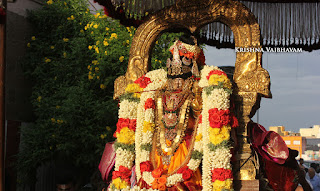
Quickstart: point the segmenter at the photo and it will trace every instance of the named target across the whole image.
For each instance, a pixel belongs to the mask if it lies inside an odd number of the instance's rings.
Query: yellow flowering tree
[[[27,53],[25,58],[22,62],[25,74],[33,83],[31,101],[33,105],[35,119],[30,127],[21,129],[24,139],[24,149],[20,152],[18,157],[19,181],[23,183],[35,181],[36,168],[41,164],[50,160],[54,160],[56,155],[62,153],[78,167],[86,178],[90,177],[96,169],[102,155],[105,143],[113,140],[113,135],[117,121],[118,103],[113,100],[113,84],[115,79],[126,72],[129,55],[130,45],[136,29],[132,27],[126,27],[98,12],[94,14],[90,13],[86,0],[49,0],[41,9],[30,12],[28,17],[35,31],[27,45]],[[152,56],[152,68],[163,67],[169,53],[165,50],[177,35],[173,34],[164,34],[158,40]],[[134,134],[129,137],[123,137],[124,141],[132,142]]]

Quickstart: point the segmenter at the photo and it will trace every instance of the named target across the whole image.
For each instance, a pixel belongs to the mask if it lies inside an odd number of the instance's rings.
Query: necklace
[[[163,92],[158,96],[157,103],[157,110],[158,116],[157,125],[158,127],[156,135],[156,148],[159,155],[162,156],[162,162],[167,165],[171,162],[171,158],[182,141],[185,135],[185,131],[187,127],[188,123],[189,114],[191,101],[193,97],[192,93],[191,88],[193,84],[193,79],[189,78],[185,80],[178,79],[174,79],[168,82],[167,86],[167,90]],[[176,91],[178,86],[181,91]],[[170,143],[167,142],[169,139]]]
[[[157,103],[159,117],[157,126],[160,127],[157,131],[157,150],[159,154],[163,157],[163,163],[168,165],[170,162],[173,155],[184,137],[189,115],[189,109],[191,101],[192,96],[188,96],[188,100],[187,98],[180,109],[179,114],[179,121],[177,125],[176,125],[174,129],[170,129],[169,132],[165,130],[167,130],[162,120],[161,119],[163,118],[163,114],[162,97],[158,98]],[[171,140],[171,144],[167,145],[166,139],[168,138]]]

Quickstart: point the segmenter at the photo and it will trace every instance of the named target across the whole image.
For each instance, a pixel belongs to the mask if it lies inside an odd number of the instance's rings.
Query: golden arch
[[[116,79],[114,98],[118,97],[123,93],[127,84],[132,82],[149,71],[150,57],[153,46],[158,36],[165,30],[173,28],[185,28],[193,32],[197,32],[203,26],[209,23],[219,21],[229,26],[233,32],[235,40],[235,46],[245,48],[262,48],[260,44],[260,29],[254,15],[242,4],[236,1],[228,0],[216,0],[212,1],[208,0],[180,0],[174,5],[161,10],[148,18],[137,30],[132,43],[127,71],[125,75]],[[271,97],[270,88],[270,80],[268,72],[262,68],[261,63],[262,52],[237,52],[235,67],[234,80],[236,84],[235,91],[237,115],[240,123],[238,134],[241,138],[239,142],[241,147],[238,153],[239,166],[242,160],[246,159],[251,156],[250,146],[247,142],[247,125],[251,118],[255,113],[257,104],[259,105],[261,96],[267,97]],[[251,163],[244,165],[238,179],[244,180],[247,179],[254,179],[255,173]]]

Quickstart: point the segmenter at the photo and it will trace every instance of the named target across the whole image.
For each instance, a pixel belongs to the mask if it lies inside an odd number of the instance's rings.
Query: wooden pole
[[[5,49],[6,45],[6,12],[7,4],[6,0],[0,0],[0,4],[2,9],[2,12],[0,16],[0,145],[0,168],[1,172],[0,177],[0,191],[5,191],[5,100],[5,73],[6,57],[6,53]]]

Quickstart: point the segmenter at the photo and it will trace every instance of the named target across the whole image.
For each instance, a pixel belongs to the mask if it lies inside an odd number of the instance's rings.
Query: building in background
[[[320,125],[314,125],[313,127],[307,128],[300,128],[300,132],[301,136],[306,137],[320,138]]]
[[[305,153],[306,149],[306,139],[305,137],[297,136],[282,136],[283,139],[288,147],[291,149],[299,151],[299,158],[303,157],[303,153]]]
[[[285,131],[285,126],[270,126],[269,129],[269,131],[273,131],[277,133],[281,136],[300,136],[300,133],[296,133],[291,131]]]

